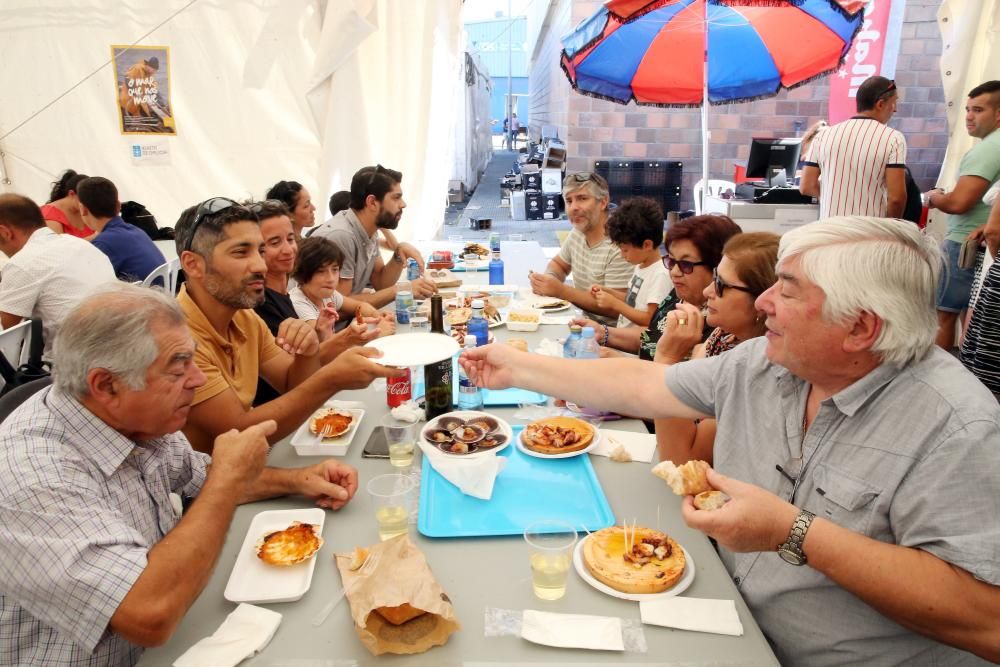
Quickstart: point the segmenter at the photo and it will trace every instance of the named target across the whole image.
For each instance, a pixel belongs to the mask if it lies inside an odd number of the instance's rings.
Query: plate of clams
[[[421,439],[445,454],[462,457],[470,457],[490,455],[502,450],[511,444],[513,436],[510,426],[504,421],[484,412],[472,411],[456,411],[442,415],[428,423],[421,432]]]

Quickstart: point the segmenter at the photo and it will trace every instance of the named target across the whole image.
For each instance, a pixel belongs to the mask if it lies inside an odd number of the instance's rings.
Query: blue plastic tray
[[[542,459],[525,455],[512,443],[508,448],[498,454],[510,459],[496,481],[492,498],[488,501],[465,495],[431,468],[427,458],[423,459],[418,520],[419,533],[429,537],[459,537],[521,535],[526,527],[537,520],[558,519],[592,531],[613,525],[615,518],[591,463],[589,454],[563,459]],[[514,429],[515,438],[524,427],[517,425]]]
[[[547,395],[518,388],[510,388],[502,390],[494,390],[482,389],[484,406],[513,406],[533,404],[544,404],[547,400]],[[453,384],[453,399],[456,407],[458,403],[459,387],[457,380]],[[453,377],[457,378],[457,368],[456,373]]]

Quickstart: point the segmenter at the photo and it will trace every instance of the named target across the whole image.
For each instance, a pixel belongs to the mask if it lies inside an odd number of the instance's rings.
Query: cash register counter
[[[815,204],[786,204],[756,203],[750,200],[736,199],[724,199],[708,195],[705,200],[704,212],[728,215],[745,232],[767,231],[780,235],[799,226],[819,219],[819,206]]]

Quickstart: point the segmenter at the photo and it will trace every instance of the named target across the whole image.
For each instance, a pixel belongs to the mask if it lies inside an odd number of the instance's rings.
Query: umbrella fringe
[[[630,23],[658,9],[667,4],[673,4],[678,0],[653,0],[642,8],[626,16],[618,13],[610,9],[607,9],[608,13],[624,24]]]
[[[760,7],[801,6],[806,0],[707,0],[707,4],[732,7]]]

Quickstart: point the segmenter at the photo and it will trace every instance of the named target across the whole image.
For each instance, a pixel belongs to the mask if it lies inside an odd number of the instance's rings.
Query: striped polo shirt
[[[619,249],[606,236],[593,246],[588,245],[585,234],[574,228],[563,242],[558,257],[571,267],[574,288],[587,291],[594,284],[620,290],[627,289],[635,268],[623,258]],[[617,317],[610,317],[584,311],[584,316],[613,327],[617,322]]]
[[[887,168],[904,168],[906,156],[906,143],[903,134],[874,119],[865,117],[855,117],[830,127],[817,138],[805,160],[804,165],[818,167],[821,173],[820,204],[820,218],[853,215],[883,217],[887,216],[888,196],[885,174]]]

